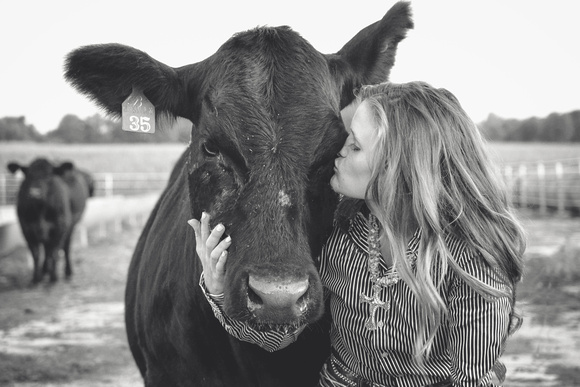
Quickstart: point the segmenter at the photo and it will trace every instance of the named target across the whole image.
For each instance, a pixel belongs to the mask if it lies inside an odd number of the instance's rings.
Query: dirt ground
[[[12,277],[2,277],[2,269],[15,262],[22,262],[29,259],[26,249],[18,250],[0,260],[0,386],[29,387],[43,386],[100,387],[105,386],[128,387],[143,385],[126,343],[123,315],[123,296],[127,267],[140,230],[134,228],[124,230],[122,234],[94,243],[90,247],[74,249],[74,277],[69,281],[62,280],[54,285],[43,284],[34,288],[27,287],[30,276],[29,268],[10,271],[17,274]],[[524,217],[530,240],[527,256],[528,273],[520,289],[520,297],[523,301],[524,325],[510,340],[503,358],[508,374],[505,387],[580,386],[580,267],[580,219],[565,219]]]
[[[141,377],[136,367],[127,345],[124,324],[124,289],[129,262],[139,234],[139,229],[124,230],[121,236],[112,237],[82,249],[74,249],[73,262],[74,275],[70,281],[62,279],[55,285],[43,284],[34,288],[22,287],[14,281],[0,290],[0,386],[36,387],[43,386],[97,387],[101,386],[130,387],[143,385]],[[22,249],[13,253],[23,259],[27,259],[28,250]],[[30,271],[21,282],[29,283]]]

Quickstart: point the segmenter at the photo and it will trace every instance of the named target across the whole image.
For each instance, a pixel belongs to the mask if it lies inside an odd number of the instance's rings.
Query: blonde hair
[[[510,207],[506,191],[486,152],[484,142],[476,126],[449,91],[435,88],[424,82],[412,82],[404,84],[385,83],[361,88],[357,94],[358,100],[368,103],[378,129],[378,139],[373,152],[373,171],[366,195],[366,203],[380,221],[382,237],[388,239],[395,264],[400,275],[415,295],[422,317],[416,340],[416,354],[419,361],[429,354],[436,331],[440,327],[447,310],[438,290],[449,269],[487,299],[509,295],[512,305],[510,335],[522,321],[515,311],[515,288],[522,276],[525,241],[524,231]],[[495,273],[501,285],[496,287],[483,283],[461,269],[444,241],[446,235],[456,236]],[[411,228],[420,227],[421,234],[415,272],[407,260],[396,258],[405,256],[407,239]]]

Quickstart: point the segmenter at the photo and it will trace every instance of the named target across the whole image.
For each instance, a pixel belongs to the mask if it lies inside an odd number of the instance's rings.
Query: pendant
[[[381,321],[377,321],[377,312],[379,308],[386,310],[390,309],[390,302],[383,301],[379,298],[382,288],[380,285],[373,285],[372,289],[373,293],[371,297],[367,296],[363,293],[361,293],[361,303],[368,303],[370,307],[371,314],[365,323],[365,328],[371,331],[381,329],[385,324]]]

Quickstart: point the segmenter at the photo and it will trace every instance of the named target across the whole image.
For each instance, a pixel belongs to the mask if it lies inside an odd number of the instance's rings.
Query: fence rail
[[[523,208],[533,208],[544,214],[550,211],[563,215],[570,213],[580,216],[580,158],[544,162],[509,164],[502,166],[501,171],[511,196],[511,200],[514,205]]]
[[[92,175],[95,180],[95,196],[99,197],[104,196],[113,196],[117,195],[128,196],[140,195],[148,193],[153,193],[162,191],[166,186],[169,176],[169,172],[165,173],[93,173]],[[22,172],[15,175],[0,173],[0,206],[5,205],[11,205],[16,203],[18,190],[23,178]]]
[[[562,215],[570,213],[580,216],[580,158],[546,162],[522,163],[513,163],[502,165],[500,170],[504,178],[510,194],[512,203],[518,207],[536,209],[542,213],[555,212]],[[163,191],[170,173],[94,173],[96,187],[94,196],[111,196],[118,195],[129,196]],[[22,174],[13,175],[0,173],[0,205],[8,205],[15,204],[18,190],[22,179]]]

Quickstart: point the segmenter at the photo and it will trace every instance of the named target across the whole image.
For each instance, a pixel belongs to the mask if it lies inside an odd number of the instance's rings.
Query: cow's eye
[[[210,142],[204,142],[202,145],[202,149],[205,155],[212,157],[215,157],[219,155],[219,150],[215,145]]]

